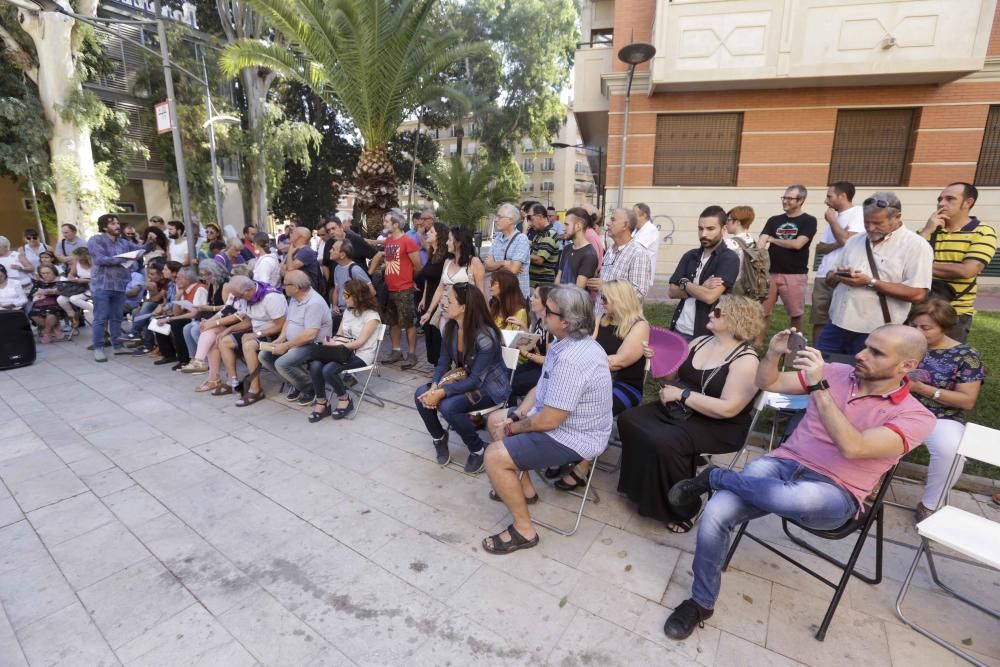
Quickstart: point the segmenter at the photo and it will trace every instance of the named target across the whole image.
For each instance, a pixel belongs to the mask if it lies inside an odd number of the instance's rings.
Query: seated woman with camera
[[[504,400],[510,392],[509,375],[503,362],[501,335],[491,316],[482,293],[470,283],[454,284],[441,301],[443,311],[448,319],[444,332],[440,356],[430,384],[420,387],[415,394],[416,407],[432,439],[438,463],[443,466],[449,462],[448,433],[441,425],[439,415],[459,434],[470,453],[464,469],[468,474],[483,471],[485,443],[481,438],[467,413],[496,405]]]
[[[757,301],[741,296],[723,295],[710,313],[707,327],[710,334],[690,341],[688,356],[678,371],[678,384],[662,386],[658,400],[623,412],[617,421],[622,444],[622,463],[618,490],[637,503],[640,515],[664,521],[669,531],[682,534],[692,528],[691,522],[673,515],[667,500],[668,491],[677,482],[694,476],[698,455],[736,452],[742,447],[750,425],[753,400],[758,392],[754,382],[759,360],[751,344],[764,326],[762,309]]]
[[[342,419],[351,413],[355,407],[341,375],[345,370],[361,368],[373,364],[379,341],[375,334],[381,322],[376,297],[368,282],[353,279],[344,283],[343,296],[346,305],[337,334],[323,343],[315,342],[310,369],[316,400],[315,408],[309,417],[309,423],[316,423],[328,415],[337,420]],[[337,405],[334,410],[326,398],[326,387],[328,383],[338,397]]]

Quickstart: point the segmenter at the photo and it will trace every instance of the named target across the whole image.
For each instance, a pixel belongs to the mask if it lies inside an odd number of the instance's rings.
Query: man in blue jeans
[[[121,341],[121,325],[127,289],[131,278],[131,271],[128,267],[133,262],[116,256],[123,253],[139,251],[134,259],[138,259],[145,251],[145,247],[121,237],[121,223],[115,214],[104,214],[98,218],[99,233],[88,240],[88,249],[91,257],[92,267],[90,286],[94,307],[92,338],[95,362],[107,362],[107,357],[104,349],[106,329],[110,323],[110,338],[115,351],[123,349]]]
[[[885,325],[870,333],[854,364],[825,364],[819,350],[809,347],[795,355],[792,372],[779,372],[780,357],[788,353],[788,338],[793,329],[776,333],[758,369],[756,385],[763,390],[787,394],[810,394],[805,416],[784,445],[737,472],[710,466],[693,479],[681,481],[672,488],[667,497],[679,518],[694,518],[701,506],[701,495],[713,492],[699,523],[693,570],[692,597],[679,605],[666,621],[663,632],[672,639],[683,640],[712,615],[721,585],[721,573],[733,529],[746,521],[769,514],[775,514],[814,529],[836,529],[858,514],[866,497],[885,474],[911,447],[919,445],[934,427],[935,417],[910,394],[907,374],[915,369],[926,352],[926,341],[917,330],[901,325]]]

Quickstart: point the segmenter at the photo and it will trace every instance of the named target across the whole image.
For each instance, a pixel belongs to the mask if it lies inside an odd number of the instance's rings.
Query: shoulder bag
[[[869,264],[872,274],[873,280],[880,280],[879,274],[871,246],[870,239],[866,238],[865,243],[866,251]],[[888,307],[887,298],[884,294],[878,293],[879,301],[885,325],[891,323],[891,318]]]

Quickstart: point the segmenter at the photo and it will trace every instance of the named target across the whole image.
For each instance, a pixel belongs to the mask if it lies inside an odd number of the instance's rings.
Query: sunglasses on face
[[[709,314],[717,319],[722,317],[724,313],[720,307],[716,307],[711,310]]]
[[[26,235],[24,238],[27,240],[37,240],[39,237],[36,235]]]

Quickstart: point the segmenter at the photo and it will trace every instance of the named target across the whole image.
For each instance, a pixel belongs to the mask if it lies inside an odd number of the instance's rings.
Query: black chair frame
[[[807,567],[779,549],[747,531],[749,521],[742,524],[730,548],[723,566],[723,572],[727,569],[741,539],[745,536],[834,589],[834,593],[823,620],[815,636],[818,641],[823,641],[841,599],[852,576],[873,586],[881,582],[883,569],[884,497],[890,485],[896,470],[895,464],[884,476],[873,502],[864,509],[859,517],[851,519],[839,528],[831,530],[819,530],[806,527],[790,519],[782,519],[782,530],[792,542],[830,563],[842,569],[842,576],[835,582]],[[790,532],[790,523],[808,533],[827,540],[842,540],[860,530],[858,538],[846,563],[838,560]],[[875,574],[872,578],[854,569],[866,541],[867,537],[873,525],[875,526]]]

